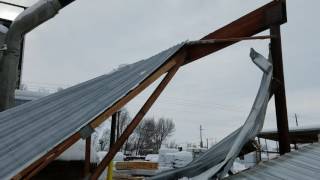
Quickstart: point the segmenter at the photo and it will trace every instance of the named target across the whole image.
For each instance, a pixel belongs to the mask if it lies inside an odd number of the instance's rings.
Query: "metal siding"
[[[43,98],[12,108],[0,113],[0,179],[7,179],[11,177],[27,166],[86,125],[102,112],[109,108],[116,102],[127,94],[140,83],[154,72],[179,50],[180,50],[185,43],[181,43],[148,59],[123,67],[112,73],[104,75],[74,86]]]
[[[270,175],[278,178],[276,179],[291,179],[295,180],[306,179],[315,180],[319,179],[320,175],[320,144],[316,143],[302,148],[301,149],[284,155],[276,159],[261,163],[253,168],[232,176],[230,176],[226,179],[244,179],[244,177],[248,179],[270,179]]]

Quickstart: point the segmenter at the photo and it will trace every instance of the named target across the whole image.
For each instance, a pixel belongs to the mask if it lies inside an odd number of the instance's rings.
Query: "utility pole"
[[[295,113],[296,126],[298,127],[298,123],[297,114]]]
[[[200,148],[203,148],[203,143],[202,136],[202,132],[204,129],[203,130],[201,124],[200,127]]]

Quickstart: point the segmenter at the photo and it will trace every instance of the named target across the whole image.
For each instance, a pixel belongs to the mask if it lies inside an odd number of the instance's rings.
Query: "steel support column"
[[[114,145],[116,134],[116,126],[117,122],[118,112],[117,112],[112,115],[111,126],[110,141],[109,148],[112,148],[113,143]]]
[[[120,119],[121,111],[118,111],[117,114],[117,124],[116,122],[117,126],[116,135],[116,140],[119,138],[120,134]]]
[[[176,73],[184,61],[185,57],[185,56],[184,52],[176,59],[177,63],[171,70],[170,68],[170,70],[148,99],[133,119],[127,127],[122,134],[109,151],[108,153],[100,163],[94,172],[91,178],[89,179],[94,180],[98,179],[98,178],[105,168],[111,161],[116,154],[118,152],[125,142],[133,132],[148,111],[160,95],[165,88]]]
[[[90,164],[91,150],[91,136],[90,136],[86,138],[85,149],[85,160],[84,173],[84,177],[88,176],[90,173],[90,166],[91,162]]]
[[[286,101],[285,86],[283,68],[282,53],[281,42],[281,38],[280,25],[275,25],[270,28],[270,33],[271,35],[277,37],[271,39],[271,53],[273,61],[274,68],[273,72],[273,76],[280,84],[278,88],[274,92],[275,105],[276,109],[277,124],[279,140],[279,151],[281,155],[290,152],[289,134],[288,125],[287,108]]]

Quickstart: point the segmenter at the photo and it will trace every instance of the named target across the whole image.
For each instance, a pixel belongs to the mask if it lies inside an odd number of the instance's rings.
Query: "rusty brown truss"
[[[273,1],[265,5],[246,15],[219,29],[192,43],[186,44],[177,54],[172,57],[139,85],[121,99],[114,103],[112,107],[103,112],[88,124],[93,128],[97,127],[108,118],[111,116],[164,74],[166,74],[165,78],[161,82],[119,138],[112,147],[106,156],[91,175],[90,179],[97,179],[101,173],[120,149],[126,140],[137,126],[173,77],[181,66],[188,64],[203,57],[229,46],[242,40],[271,38],[271,51],[274,63],[274,78],[280,83],[280,87],[274,93],[276,96],[275,100],[278,126],[278,131],[280,134],[280,153],[290,152],[289,146],[287,116],[285,93],[282,62],[281,45],[280,25],[287,22],[286,11],[286,5],[285,1]],[[77,132],[58,145],[46,154],[16,175],[13,179],[29,179],[45,167],[73,144],[78,141],[81,137],[79,132]],[[271,29],[271,35],[259,38],[249,38],[252,36],[268,29]],[[90,156],[90,146],[86,146],[86,162]],[[88,174],[88,167],[86,167],[86,173]]]

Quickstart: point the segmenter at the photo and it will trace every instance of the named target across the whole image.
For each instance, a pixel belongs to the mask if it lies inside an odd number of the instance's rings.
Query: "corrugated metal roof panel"
[[[109,108],[117,101],[123,97],[155,71],[180,49],[185,43],[181,43],[148,59],[123,67],[112,73],[104,75],[45,97],[19,106],[0,113],[0,179],[8,179],[13,176],[36,160],[50,150],[86,125],[102,112]]]
[[[229,177],[226,179],[286,179],[299,180],[303,179],[317,180],[320,178],[320,144],[316,143],[302,148],[301,149],[284,155],[276,159],[264,162],[256,166],[251,169],[241,172],[238,174]]]

